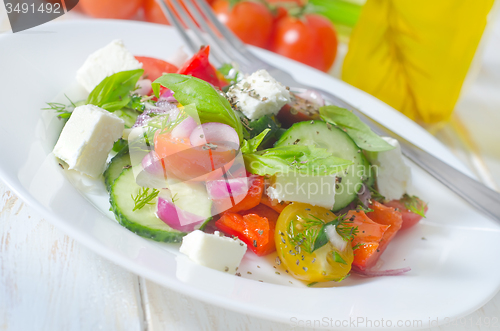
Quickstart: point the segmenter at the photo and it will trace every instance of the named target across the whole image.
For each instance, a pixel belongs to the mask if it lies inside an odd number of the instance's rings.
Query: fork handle
[[[500,223],[500,194],[468,176],[410,142],[378,123],[370,117],[362,113],[351,105],[328,92],[320,89],[314,88],[333,104],[346,108],[352,111],[377,134],[387,135],[398,140],[401,146],[403,154],[442,183],[443,184],[483,213]]]

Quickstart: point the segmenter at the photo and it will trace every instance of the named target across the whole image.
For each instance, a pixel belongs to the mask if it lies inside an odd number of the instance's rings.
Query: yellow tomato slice
[[[329,241],[323,246],[314,251],[314,243],[315,239],[320,232],[324,224],[332,221],[336,219],[336,215],[327,209],[302,203],[291,203],[281,212],[276,225],[275,238],[278,255],[285,267],[295,278],[308,282],[340,281],[349,273],[354,256],[350,243],[345,248],[342,252],[334,246]]]

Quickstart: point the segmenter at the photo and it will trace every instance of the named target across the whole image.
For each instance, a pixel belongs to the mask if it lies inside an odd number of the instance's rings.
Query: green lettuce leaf
[[[322,119],[339,127],[345,131],[353,140],[359,148],[368,151],[377,152],[390,150],[395,148],[375,133],[353,113],[346,109],[331,105],[329,106],[320,107],[320,114]]]
[[[214,122],[223,123],[229,125],[235,129],[241,141],[243,138],[243,131],[241,121],[234,111],[226,98],[218,92],[208,83],[195,77],[177,74],[165,74],[152,82],[152,86],[154,93],[158,98],[161,85],[173,91],[175,99],[184,105],[195,104],[201,123]]]
[[[266,136],[270,129],[265,129],[265,130],[260,133],[260,134],[253,138],[248,140],[243,140],[242,144],[241,145],[241,152],[244,154],[252,153],[255,152],[262,142]]]
[[[144,72],[143,68],[142,69],[132,70],[119,72],[107,77],[92,90],[87,99],[86,103],[98,106],[111,112],[125,107],[131,100],[130,92],[134,90],[138,81]]]
[[[331,155],[326,149],[300,145],[285,146],[272,148],[243,155],[246,167],[249,172],[260,175],[267,175],[284,174],[293,172],[297,172],[301,174],[313,176],[326,176],[336,174],[344,170],[353,163],[351,161],[345,160]]]

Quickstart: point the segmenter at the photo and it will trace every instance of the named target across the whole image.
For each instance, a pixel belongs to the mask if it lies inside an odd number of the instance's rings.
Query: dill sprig
[[[293,220],[289,223],[288,230],[288,234],[290,243],[294,245],[298,252],[301,248],[306,252],[310,254],[315,250],[315,242],[322,228],[325,223],[324,221],[311,214],[308,215],[313,218],[302,218],[303,222]],[[299,233],[295,230],[300,228],[304,228]]]
[[[153,189],[151,193],[149,188],[141,188],[138,193],[135,197],[132,195],[131,196],[134,202],[134,206],[133,211],[135,211],[142,208],[146,205],[149,204],[153,204],[151,201],[157,197],[159,193],[159,190],[155,189]]]
[[[425,209],[427,205],[426,203],[425,203],[416,196],[410,196],[406,193],[401,200],[404,204],[407,210],[408,210],[425,218]]]
[[[353,240],[355,236],[359,233],[358,227],[356,226],[352,226],[352,224],[354,220],[353,218],[346,218],[346,214],[338,216],[337,220],[338,222],[336,226],[337,233],[341,236],[344,240],[349,242]]]
[[[56,116],[62,119],[67,119],[71,116],[72,112],[77,106],[65,93],[64,95],[68,100],[70,103],[70,105],[66,105],[62,103],[52,102],[47,102],[48,107],[44,108],[41,109],[44,110],[48,110],[53,109],[56,113],[60,113]]]

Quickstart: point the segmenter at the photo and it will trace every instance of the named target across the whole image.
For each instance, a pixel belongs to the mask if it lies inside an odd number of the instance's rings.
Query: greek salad
[[[179,250],[196,263],[225,272],[239,275],[238,268],[245,254],[276,255],[275,261],[295,278],[308,283],[344,280],[352,271],[369,276],[402,274],[410,268],[380,271],[379,258],[398,232],[415,225],[427,212],[427,204],[410,193],[411,172],[395,139],[377,136],[349,110],[327,104],[318,92],[284,86],[264,70],[248,73],[239,72],[236,65],[228,64],[216,69],[209,61],[209,46],[204,46],[190,59],[181,49],[169,60],[132,55],[119,39],[90,54],[76,74],[76,80],[89,95],[83,100],[70,100],[69,105],[48,103],[65,123],[53,152],[63,168],[103,180],[108,191],[111,209],[120,224],[140,236],[160,242],[182,243]]]

